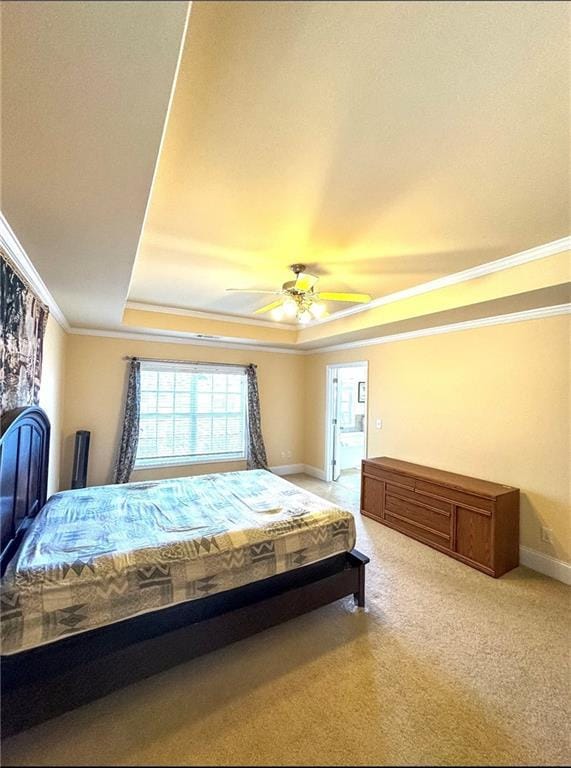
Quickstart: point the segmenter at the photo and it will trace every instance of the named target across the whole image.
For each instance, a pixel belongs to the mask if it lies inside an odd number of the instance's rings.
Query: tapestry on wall
[[[34,294],[14,270],[4,253],[0,249],[0,339],[1,345],[0,368],[0,414],[17,407],[38,405],[42,364],[43,341],[48,315],[48,309]]]

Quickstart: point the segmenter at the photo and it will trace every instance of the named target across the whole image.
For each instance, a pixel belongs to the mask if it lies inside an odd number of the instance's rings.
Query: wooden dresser
[[[519,489],[386,457],[362,460],[361,513],[412,537],[494,577],[498,577],[519,565]]]

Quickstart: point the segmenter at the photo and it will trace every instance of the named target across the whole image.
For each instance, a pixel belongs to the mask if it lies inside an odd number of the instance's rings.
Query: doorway
[[[366,362],[327,365],[326,426],[326,460],[325,469],[326,481],[339,481],[345,485],[357,485],[360,480],[361,460],[367,456],[367,412],[368,366]]]

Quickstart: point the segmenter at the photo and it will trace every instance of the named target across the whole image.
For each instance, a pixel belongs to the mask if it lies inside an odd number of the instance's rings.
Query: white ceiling
[[[225,287],[278,288],[288,277],[287,265],[302,260],[321,277],[321,290],[355,290],[376,297],[562,237],[569,233],[569,5],[565,3],[195,2],[143,238],[128,289],[159,147],[185,22],[187,2],[11,2],[2,4],[2,210],[72,325],[117,327],[128,295],[132,301],[249,316],[266,298],[225,293]]]
[[[569,233],[569,6],[564,3],[215,2],[194,4],[147,223],[131,283],[131,301],[248,315],[268,301],[267,297],[225,293],[227,287],[277,288],[288,278],[287,265],[301,260],[321,276],[320,289],[368,292],[377,297],[559,238]]]
[[[97,327],[120,322],[156,163],[188,8],[187,2],[2,2],[2,211],[70,323]]]

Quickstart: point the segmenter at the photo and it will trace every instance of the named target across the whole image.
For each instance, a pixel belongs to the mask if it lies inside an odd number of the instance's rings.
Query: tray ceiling
[[[165,140],[129,296],[132,301],[247,316],[268,301],[266,296],[226,293],[225,288],[278,288],[288,277],[288,264],[301,261],[321,276],[320,289],[367,292],[377,297],[562,237],[569,231],[569,180],[567,159],[569,134],[569,9],[564,3],[221,3],[194,4]]]
[[[1,4],[2,60],[2,88],[1,205],[3,213],[70,323],[98,327],[120,324],[154,173],[187,16],[188,2],[10,2]]]
[[[288,264],[301,261],[321,277],[321,290],[366,292],[378,297],[562,237],[569,233],[569,5],[565,3],[210,2],[193,4],[170,117],[158,156],[188,10],[187,2],[2,2],[2,211],[72,326],[120,329],[126,301],[250,317],[267,297],[226,293],[226,287],[277,289],[289,277]]]

